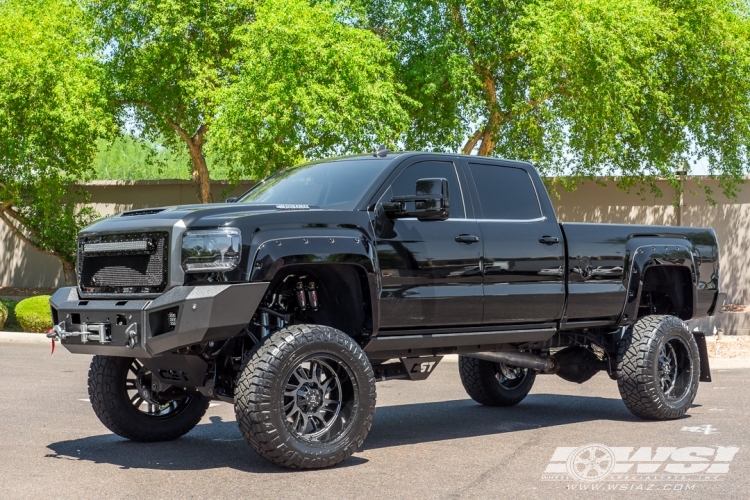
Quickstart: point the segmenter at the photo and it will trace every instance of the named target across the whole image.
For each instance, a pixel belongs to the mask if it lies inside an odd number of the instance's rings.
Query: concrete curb
[[[5,341],[17,342],[38,343],[50,343],[50,339],[47,338],[45,334],[41,333],[10,332],[0,332],[0,342]]]

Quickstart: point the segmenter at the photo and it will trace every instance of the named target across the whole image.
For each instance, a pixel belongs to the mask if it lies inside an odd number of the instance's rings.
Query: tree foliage
[[[71,182],[85,178],[89,173],[92,158],[96,150],[95,138],[109,134],[110,115],[106,108],[106,94],[100,84],[98,65],[88,54],[87,37],[80,8],[75,3],[62,0],[6,0],[0,4],[0,218],[18,237],[42,251],[61,258],[68,283],[74,280],[73,268],[77,231],[94,217],[93,210],[77,206],[83,197],[69,188]]]
[[[120,105],[120,123],[136,122],[145,138],[155,142],[165,138],[167,147],[185,144],[192,161],[192,172],[200,202],[210,202],[210,174],[205,148],[212,148],[215,158],[236,162],[233,178],[243,174],[259,175],[321,154],[373,146],[376,141],[396,135],[407,122],[392,77],[391,56],[384,43],[367,31],[348,25],[345,11],[324,2],[265,0],[91,0],[88,5],[92,22],[96,25],[97,43],[107,71],[107,78],[114,82],[113,100]]]
[[[192,168],[191,160],[184,148],[173,148],[128,134],[123,134],[110,141],[100,139],[97,143],[98,149],[92,163],[94,180],[145,180],[168,179],[190,180]],[[211,179],[227,179],[227,166],[218,159],[214,159],[209,153],[206,159],[211,168]]]
[[[402,90],[396,83],[392,54],[381,40],[369,31],[353,26],[353,12],[326,2],[311,4],[306,0],[266,0],[257,6],[255,21],[236,31],[235,38],[238,44],[234,60],[239,70],[221,94],[221,106],[216,122],[216,145],[226,159],[233,177],[246,176],[260,178],[278,169],[296,164],[303,160],[337,154],[368,151],[378,144],[397,140],[408,126],[409,118],[404,106],[414,103],[402,95]]]
[[[134,121],[144,138],[155,142],[163,139],[165,146],[175,148],[179,145],[186,148],[192,163],[192,175],[199,201],[211,202],[209,169],[203,149],[216,109],[216,91],[224,85],[228,74],[232,71],[230,58],[237,43],[233,40],[234,29],[253,19],[252,0],[90,0],[87,7],[91,22],[95,27],[96,43],[104,63],[108,80],[113,82],[112,99],[119,107],[119,121],[122,126]]]
[[[684,168],[690,159],[706,158],[711,172],[722,175],[724,189],[731,193],[749,164],[750,124],[750,28],[746,3],[727,0],[539,0],[528,2],[504,0],[369,0],[363,3],[370,27],[393,45],[401,65],[400,74],[409,96],[420,102],[406,139],[407,147],[453,150],[531,160],[553,180],[571,185],[584,176],[619,175],[621,188],[663,177],[676,181],[675,172]]]

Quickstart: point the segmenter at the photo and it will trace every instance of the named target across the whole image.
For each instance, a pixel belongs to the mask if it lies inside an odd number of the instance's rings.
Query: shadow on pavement
[[[591,421],[604,420],[626,422],[643,422],[628,411],[620,399],[546,394],[531,394],[517,407],[505,408],[484,407],[468,399],[438,402],[419,403],[382,407],[377,408],[374,424],[365,444],[365,449],[375,449],[426,442],[491,435]],[[79,460],[111,464],[126,468],[165,470],[200,470],[218,468],[230,468],[246,472],[267,473],[285,473],[289,471],[268,463],[254,452],[244,441],[234,421],[225,422],[219,417],[211,417],[211,423],[201,424],[184,437],[175,441],[162,443],[135,443],[110,434],[53,443],[47,447],[53,452],[45,457],[66,460]],[[367,463],[365,459],[355,456],[343,463],[340,467],[348,467]]]

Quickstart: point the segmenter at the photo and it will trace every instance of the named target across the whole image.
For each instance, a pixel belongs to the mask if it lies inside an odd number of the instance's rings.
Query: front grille
[[[79,286],[83,294],[151,294],[165,292],[168,280],[169,233],[165,232],[142,233],[87,236],[79,238],[78,251]]]

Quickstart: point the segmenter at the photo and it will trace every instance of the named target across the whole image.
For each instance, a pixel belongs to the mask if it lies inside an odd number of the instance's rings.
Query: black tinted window
[[[251,191],[241,198],[239,202],[262,204],[305,204],[325,208],[344,210],[352,210],[383,169],[385,164],[376,160],[344,160],[325,163],[313,163],[285,169],[256,185]]]
[[[425,178],[444,178],[448,180],[449,186],[450,210],[450,218],[465,218],[465,213],[459,184],[454,166],[451,162],[431,161],[426,161],[411,165],[401,173],[391,187],[393,196],[407,196],[416,194],[416,184],[417,180]]]
[[[484,219],[507,219],[514,220],[535,219],[541,217],[541,211],[537,196],[530,177],[523,169],[482,164],[470,163],[469,166],[477,188]]]

